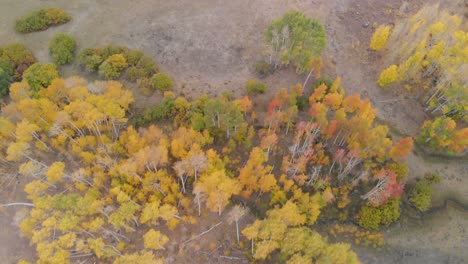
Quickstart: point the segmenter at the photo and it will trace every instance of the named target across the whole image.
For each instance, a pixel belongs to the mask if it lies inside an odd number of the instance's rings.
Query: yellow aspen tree
[[[397,81],[398,77],[398,66],[396,65],[392,65],[388,67],[388,68],[381,72],[379,79],[377,82],[377,83],[380,87],[385,88],[389,86],[391,84]]]
[[[229,178],[226,174],[224,170],[219,170],[217,171],[203,175],[200,179],[194,188],[200,188],[206,195],[206,205],[211,211],[216,212],[220,215],[229,202],[231,196],[240,193],[241,186],[237,180]]]
[[[60,162],[54,162],[48,169],[46,173],[47,179],[51,184],[54,184],[62,181],[62,178],[64,174],[65,164],[66,163]]]
[[[144,244],[145,248],[149,249],[158,250],[162,250],[166,249],[164,248],[165,244],[169,241],[169,238],[163,234],[159,233],[161,232],[153,229],[151,229],[143,236],[144,240]]]
[[[385,45],[390,34],[390,26],[386,25],[382,25],[378,27],[374,33],[371,39],[370,46],[370,48],[377,51],[383,48]]]

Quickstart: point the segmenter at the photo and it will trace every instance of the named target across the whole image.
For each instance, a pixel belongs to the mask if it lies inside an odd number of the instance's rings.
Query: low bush
[[[11,76],[8,72],[4,70],[0,67],[0,98],[8,94],[8,88],[11,81]]]
[[[196,131],[203,131],[203,130],[205,127],[204,117],[202,113],[196,112],[197,113],[193,113],[190,119],[191,125],[192,128]]]
[[[247,92],[248,95],[251,95],[262,94],[266,92],[267,88],[266,84],[261,83],[255,80],[252,79],[247,81],[245,85]]]
[[[152,84],[150,79],[148,78],[142,78],[137,80],[137,85],[140,90],[140,91],[143,95],[150,96],[154,91],[152,88]]]
[[[45,9],[40,9],[32,12],[16,20],[15,26],[15,30],[21,33],[28,33],[32,32],[45,30],[51,26],[60,25],[66,23],[71,20],[70,15],[65,11],[61,9],[57,8],[49,8]]]
[[[78,56],[79,63],[85,67],[88,71],[93,72],[101,71],[101,67],[105,70],[111,72],[110,78],[118,78],[125,69],[125,78],[133,82],[145,78],[149,78],[158,72],[158,67],[152,58],[147,56],[142,52],[138,50],[132,50],[125,47],[109,45],[108,46],[93,48],[85,48]],[[101,66],[111,57],[118,54],[122,55],[126,62],[126,66],[122,69],[118,75],[113,71],[109,65]],[[107,78],[105,74],[100,74],[102,75]]]
[[[271,73],[271,68],[270,64],[267,63],[263,61],[262,61],[255,63],[255,70],[259,75],[263,77]]]
[[[146,77],[147,75],[145,70],[141,68],[139,68],[135,66],[130,66],[132,67],[127,68],[126,72],[126,76],[129,81],[133,81],[133,82]]]
[[[376,207],[366,205],[362,207],[358,215],[358,224],[363,228],[376,230],[382,225],[387,226],[399,219],[400,215],[400,209],[399,211],[400,203],[400,199],[390,199],[386,204]]]
[[[164,91],[169,90],[173,88],[174,84],[170,77],[167,75],[163,73],[156,73],[158,74],[154,74],[151,78],[151,81],[153,89],[161,91]]]
[[[0,67],[12,77],[12,81],[17,81],[21,80],[24,71],[30,66],[36,62],[36,59],[30,50],[26,48],[23,44],[15,43],[0,47]]]
[[[23,77],[28,83],[30,85],[33,96],[38,96],[39,91],[44,87],[48,87],[53,80],[59,77],[59,75],[55,64],[47,64],[35,63],[24,72]]]
[[[103,76],[107,79],[115,79],[119,77],[124,69],[127,67],[127,62],[125,58],[122,54],[116,54],[107,58],[99,67],[99,75]]]
[[[164,120],[170,119],[175,113],[175,98],[171,97],[165,97],[161,103],[151,107],[145,109],[142,115],[135,117],[132,121],[135,125],[139,127],[148,125],[154,122]]]
[[[56,64],[61,65],[69,63],[73,60],[75,49],[76,51],[76,43],[75,39],[71,36],[63,33],[59,33],[53,37],[49,44],[49,51],[52,56],[53,60]]]
[[[425,211],[429,209],[432,203],[433,189],[433,185],[440,182],[441,178],[439,175],[431,175],[429,176],[425,176],[424,178],[417,181],[410,195],[410,200],[414,205],[417,208],[421,211]]]
[[[303,95],[301,96],[297,96],[296,101],[296,105],[298,109],[298,110],[302,111],[302,110],[306,109],[309,104],[309,102],[308,97],[307,97]]]

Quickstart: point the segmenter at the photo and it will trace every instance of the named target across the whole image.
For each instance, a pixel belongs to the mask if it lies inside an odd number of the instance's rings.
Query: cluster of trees
[[[467,83],[467,67],[468,56],[466,51],[468,47],[468,34],[462,27],[462,18],[456,15],[451,15],[446,11],[439,10],[439,5],[425,6],[415,15],[396,24],[391,30],[389,26],[380,26],[373,35],[370,46],[375,50],[381,50],[385,58],[391,65],[381,72],[378,83],[382,87],[387,87],[397,82],[409,90],[415,90],[420,93],[420,98],[427,112],[433,115],[442,116],[444,122],[467,121],[468,90]],[[457,141],[456,137],[448,138],[444,135],[439,135],[446,138],[445,142],[432,140],[430,146],[436,150],[447,149],[446,141]],[[449,147],[451,151],[462,152],[467,146],[465,141],[457,146]],[[433,120],[431,124],[425,123],[423,130],[429,126],[436,126],[442,120]],[[420,136],[428,138],[425,134]]]
[[[288,263],[325,263],[348,264],[355,264],[360,263],[356,254],[350,250],[350,245],[343,243],[330,243],[318,233],[306,227],[306,224],[312,225],[308,220],[307,212],[302,208],[292,201],[288,201],[282,207],[269,210],[265,219],[257,220],[251,225],[242,231],[246,238],[250,239],[252,244],[251,253],[256,260],[265,260],[274,250],[279,250],[282,260]],[[319,203],[319,201],[309,201],[312,203]],[[314,205],[320,208],[319,204]]]
[[[29,67],[23,74],[23,80],[27,83],[30,88],[30,92],[32,97],[38,97],[41,90],[42,89],[49,86],[53,80],[59,77],[59,75],[55,64],[49,63],[45,64],[39,63],[35,63]]]
[[[324,49],[326,44],[326,40],[325,31],[322,25],[316,20],[308,18],[304,14],[297,11],[291,11],[286,13],[283,17],[273,22],[268,28],[266,32],[266,40],[271,49],[269,54],[268,63],[275,69],[282,64],[293,64],[296,68],[296,73],[301,73],[310,70],[310,64],[313,59],[319,56]],[[266,74],[265,66],[256,70]],[[261,66],[258,63],[257,67]]]
[[[432,198],[434,190],[433,186],[441,181],[441,177],[438,175],[427,175],[416,182],[410,195],[410,200],[418,210],[422,211],[426,211],[431,207],[432,203]]]
[[[146,55],[142,51],[129,49],[125,47],[108,45],[109,46],[94,48],[85,48],[78,56],[78,62],[90,72],[96,72],[106,79],[117,79],[122,76],[129,81],[136,82],[143,94],[150,95],[154,90],[164,91],[172,89],[174,84],[171,78],[166,74],[160,72],[158,67],[152,58]]]
[[[28,33],[32,32],[45,30],[52,26],[64,24],[71,20],[71,16],[65,11],[59,8],[53,7],[50,8],[40,9],[32,12],[16,20],[15,25],[15,30],[21,33]]]
[[[14,44],[0,49],[0,79],[6,71],[8,83],[11,101],[0,110],[0,162],[15,166],[21,176],[29,179],[25,189],[32,209],[19,227],[37,248],[38,263],[70,263],[72,259],[93,258],[98,261],[121,263],[163,263],[163,252],[172,238],[170,232],[180,224],[195,224],[205,210],[222,216],[228,208],[228,223],[235,224],[238,246],[250,244],[244,251],[255,262],[273,258],[290,263],[359,263],[357,256],[346,243],[331,243],[311,228],[326,209],[337,213],[334,219],[356,221],[362,228],[373,229],[390,225],[400,217],[400,200],[408,170],[402,159],[412,151],[413,139],[409,136],[394,142],[388,135],[389,128],[375,123],[376,111],[368,100],[356,94],[347,96],[339,78],[332,82],[318,81],[312,93],[304,92],[301,84],[279,90],[271,100],[266,110],[256,109],[248,96],[266,92],[266,86],[254,80],[246,81],[246,96],[236,100],[227,95],[216,98],[202,96],[191,102],[169,91],[175,83],[160,71],[154,61],[140,51],[114,46],[86,49],[77,57],[81,65],[109,80],[123,77],[136,82],[143,92],[157,90],[164,92],[163,101],[128,119],[134,96],[117,81],[97,81],[91,84],[78,77],[61,79],[54,64],[35,63],[34,56],[22,46]],[[322,25],[298,12],[290,12],[267,29],[267,37],[272,48],[270,60],[274,68],[281,64],[294,64],[298,72],[310,71],[304,85],[315,69],[316,78],[322,65],[318,57],[325,45],[325,35]],[[466,147],[467,129],[457,130],[455,121],[446,116],[424,125],[420,140],[456,152]],[[72,37],[60,33],[50,43],[50,53],[57,64],[70,63],[77,45]],[[428,185],[433,182],[418,180],[410,199],[421,210],[427,209]],[[259,213],[260,217],[243,229],[238,223],[248,210],[242,205],[229,206],[234,201],[241,201]],[[392,39],[389,27],[383,27],[373,38],[371,45],[374,50],[384,49],[387,38]],[[384,84],[399,80],[401,65],[394,65],[380,82]]]
[[[151,120],[138,130],[128,124],[126,116],[133,99],[132,94],[116,81],[98,81],[89,85],[81,78],[53,79],[48,82],[32,82],[15,82],[10,89],[11,103],[2,109],[0,136],[0,151],[6,155],[0,161],[18,165],[19,173],[30,180],[25,190],[34,207],[21,225],[22,230],[36,246],[40,261],[47,263],[68,263],[71,258],[94,258],[122,263],[127,260],[159,259],[170,237],[163,225],[172,230],[179,224],[195,223],[205,209],[221,216],[234,198],[249,201],[261,196],[269,197],[271,208],[263,220],[259,220],[240,231],[238,221],[245,213],[245,208],[238,206],[229,211],[229,221],[236,224],[238,242],[241,233],[251,241],[252,258],[259,260],[275,256],[293,263],[307,259],[325,263],[358,263],[358,259],[346,243],[331,244],[307,226],[313,226],[325,206],[335,206],[345,214],[352,199],[363,206],[358,216],[359,223],[366,228],[375,228],[375,223],[387,225],[396,220],[399,214],[399,199],[404,181],[400,160],[411,151],[412,139],[405,138],[395,143],[387,136],[388,127],[373,124],[375,113],[368,100],[355,95],[346,97],[338,79],[329,86],[322,84],[309,96],[309,118],[299,114],[297,98],[304,97],[301,84],[279,91],[271,101],[264,120],[259,119],[248,96],[238,99],[201,97],[191,103],[167,91],[159,111],[175,125],[159,129]],[[352,195],[351,191],[358,186],[361,194]]]
[[[468,146],[468,128],[463,128],[457,129],[457,125],[455,121],[449,117],[440,116],[434,119],[425,121],[423,125],[418,139],[420,143],[428,145],[433,149],[441,152],[450,153],[460,153],[465,150]]]
[[[52,57],[54,62],[58,65],[68,64],[73,61],[76,48],[76,43],[75,39],[71,36],[63,33],[57,33],[52,39],[49,44],[49,51]]]
[[[0,46],[0,98],[8,94],[8,89],[11,83],[16,81],[20,81],[25,70],[37,61],[32,52],[23,45],[18,43],[14,43],[4,46]]]

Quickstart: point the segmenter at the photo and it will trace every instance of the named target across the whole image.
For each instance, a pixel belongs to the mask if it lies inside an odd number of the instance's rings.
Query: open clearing
[[[402,133],[415,135],[425,117],[416,100],[397,91],[383,91],[375,85],[377,74],[384,65],[378,65],[379,58],[368,50],[368,41],[373,31],[372,24],[377,23],[388,23],[415,11],[426,1],[344,0],[240,0],[232,1],[210,0],[178,0],[166,1],[144,0],[46,0],[42,1],[24,0],[2,0],[0,4],[0,46],[12,42],[22,42],[32,50],[40,62],[49,62],[48,43],[52,36],[58,32],[65,32],[76,36],[79,48],[110,44],[121,45],[142,50],[156,59],[163,71],[174,77],[176,82],[175,91],[193,99],[201,94],[217,95],[226,90],[238,96],[244,93],[243,85],[245,80],[255,78],[252,64],[262,59],[265,49],[263,42],[263,31],[270,22],[292,9],[296,9],[321,21],[326,27],[328,40],[325,63],[327,70],[341,76],[343,85],[349,94],[359,93],[370,98],[380,118]],[[468,218],[465,212],[448,208],[426,219],[423,227],[411,226],[403,221],[391,228],[387,240],[389,250],[379,253],[366,249],[359,250],[360,256],[365,263],[461,263],[468,260],[468,251],[462,246],[468,244]],[[444,161],[434,161],[412,154],[406,159],[410,166],[410,178],[421,176],[428,172],[437,172],[445,177],[438,189],[435,202],[444,200],[448,196],[454,196],[468,202],[468,166],[466,160]],[[58,6],[70,12],[74,18],[70,23],[41,32],[21,35],[14,32],[13,23],[16,18],[37,8],[48,6]],[[20,256],[27,257],[34,254],[24,239],[19,238],[19,232],[12,221],[15,211],[11,208],[0,214],[0,257],[3,263],[15,263]],[[291,70],[282,70],[262,80],[267,83],[271,94],[283,87],[288,87],[303,80],[304,76],[298,76]],[[451,9],[466,8],[462,1],[446,0],[442,5]],[[189,260],[215,263],[228,260],[213,259],[208,256],[189,256]],[[64,75],[71,75],[80,71],[77,67],[65,68]],[[16,194],[0,198],[12,201],[23,196]],[[173,259],[173,263],[181,263],[182,259]],[[223,232],[221,227],[218,236]]]

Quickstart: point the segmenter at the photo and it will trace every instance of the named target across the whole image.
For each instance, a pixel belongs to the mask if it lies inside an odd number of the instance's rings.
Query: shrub
[[[154,92],[152,88],[151,80],[148,78],[142,78],[137,80],[137,85],[140,90],[141,93],[145,95],[149,96]]]
[[[0,67],[0,98],[8,94],[8,88],[11,81],[11,76],[7,71],[3,70],[4,69]]]
[[[319,79],[314,82],[314,87],[313,85],[314,90],[318,87],[322,85],[323,84],[327,87],[331,87],[333,83],[329,78],[323,77]]]
[[[384,26],[382,25],[378,27],[374,33],[371,39],[370,46],[370,48],[377,51],[383,48],[385,45],[389,36],[390,32],[390,26]]]
[[[144,124],[148,124],[154,121],[164,120],[168,119],[175,114],[175,104],[174,106],[175,99],[170,97],[165,97],[161,103],[153,107],[146,110],[145,111],[143,117]]]
[[[51,7],[53,8],[50,8],[46,9],[46,17],[49,24],[50,25],[60,25],[68,22],[71,20],[71,16],[65,11],[59,8]]]
[[[378,82],[377,82],[380,87],[385,88],[396,81],[398,77],[398,66],[394,65],[392,65],[389,67],[381,72]]]
[[[71,18],[69,14],[63,10],[58,8],[50,8],[46,9],[40,9],[33,12],[27,15],[16,20],[15,26],[15,30],[22,33],[26,33],[38,31],[45,30],[51,26],[63,24],[69,22]]]
[[[415,185],[410,196],[410,200],[419,210],[424,211],[428,210],[431,206],[431,202],[433,194],[433,185],[440,182],[441,178],[439,175],[432,175],[430,176],[426,176],[422,179],[418,180]]]
[[[125,57],[121,54],[116,54],[107,58],[99,67],[99,74],[107,79],[114,79],[118,78],[121,74],[122,71],[127,67],[127,63]]]
[[[99,71],[103,67],[102,75],[106,77],[104,71],[109,71],[111,74],[107,77],[114,78],[120,77],[122,69],[127,67],[126,74],[126,78],[130,81],[136,81],[144,78],[148,78],[158,72],[158,67],[151,57],[145,56],[140,50],[132,50],[125,47],[109,45],[108,46],[93,48],[88,48],[82,51],[78,56],[79,63],[84,66],[91,72]],[[121,69],[118,73],[109,65],[104,65],[106,60],[115,55],[122,55],[126,62],[126,66]],[[143,83],[147,83],[146,79]]]
[[[397,181],[400,183],[404,183],[406,179],[409,169],[407,165],[403,163],[391,163],[387,165],[387,169],[389,169],[393,171],[397,174]]]
[[[296,105],[298,109],[298,110],[302,111],[302,110],[306,109],[306,108],[308,105],[309,101],[307,97],[303,95],[301,96],[297,96],[296,99]]]
[[[102,53],[103,52],[97,52],[96,49],[86,48],[78,55],[78,60],[81,65],[85,66],[85,68],[89,71],[93,72],[98,71],[99,67],[99,65],[107,58],[103,58]]]
[[[37,61],[31,51],[26,48],[23,44],[14,43],[0,48],[0,67],[14,78],[12,81],[17,81],[21,80],[23,72],[31,65]]]
[[[202,131],[205,127],[204,117],[203,114],[197,112],[192,115],[190,120],[191,124],[191,127],[196,131]]]
[[[266,92],[267,88],[266,84],[264,84],[252,79],[253,80],[247,80],[247,83],[246,81],[245,85],[247,92],[248,95],[262,94]]]
[[[97,51],[103,54],[101,55],[106,59],[113,55],[120,54],[121,54],[125,57],[126,57],[125,55],[129,50],[128,48],[121,46],[108,45],[106,46],[105,46],[101,49],[98,48]]]
[[[28,83],[30,85],[33,96],[37,96],[40,90],[41,89],[49,86],[53,79],[55,79],[59,77],[55,64],[47,64],[35,63],[24,72],[23,77]]]
[[[171,80],[169,76],[163,73],[156,73],[158,74],[154,74],[151,78],[151,82],[154,90],[165,91],[171,89],[174,85],[173,81]]]
[[[153,74],[158,72],[158,67],[155,63],[152,58],[147,56],[143,56],[138,62],[136,65],[139,68],[145,69],[147,76],[151,76]]]
[[[136,65],[141,59],[144,55],[144,54],[142,51],[138,50],[127,50],[124,54],[125,57],[129,65]]]
[[[391,199],[385,204],[377,207],[373,207],[368,205],[362,207],[358,215],[358,224],[363,228],[376,230],[382,225],[387,226],[399,219],[400,215],[400,211],[399,209],[400,203],[400,199]]]
[[[427,145],[436,151],[445,153],[449,154],[462,153],[468,146],[468,128],[463,128],[457,129],[457,123],[450,117],[441,116],[433,120],[427,120],[424,122],[417,140],[417,143]]]
[[[147,77],[146,72],[144,69],[136,67],[137,66],[131,66],[126,70],[127,78],[130,81],[135,81]]]
[[[267,63],[264,61],[260,61],[255,64],[255,71],[262,76],[264,76],[268,75],[271,71],[271,66]]]
[[[282,18],[275,21],[269,26],[266,32],[266,39],[271,48],[271,53],[272,63],[275,68],[280,64],[295,64],[297,74],[306,71],[309,67],[309,63],[314,57],[318,57],[322,52],[326,45],[326,37],[324,27],[316,20],[308,18],[304,14],[297,11],[289,11]]]
[[[69,35],[63,33],[59,33],[49,42],[49,50],[54,62],[59,65],[70,63],[73,59],[74,53],[76,49],[76,43],[73,37]]]

